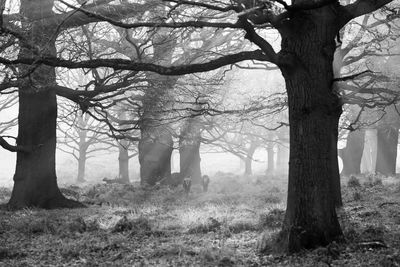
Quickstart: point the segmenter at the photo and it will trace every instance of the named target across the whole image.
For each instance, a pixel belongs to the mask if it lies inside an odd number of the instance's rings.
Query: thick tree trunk
[[[119,163],[119,179],[127,183],[130,183],[129,176],[129,155],[127,147],[127,142],[123,143],[125,144],[120,144],[119,147],[119,155],[118,159]]]
[[[146,184],[153,185],[163,179],[170,179],[171,175],[171,157],[173,149],[173,141],[168,119],[165,115],[166,111],[170,107],[171,99],[171,90],[175,85],[178,79],[178,76],[163,76],[156,74],[149,74],[148,81],[151,85],[146,91],[143,102],[143,111],[141,127],[141,140],[139,143],[139,158],[140,166],[141,184]],[[171,64],[174,50],[177,40],[168,29],[160,29],[153,38],[153,58],[154,62],[164,65]]]
[[[343,206],[341,190],[341,186],[340,173],[338,161],[338,151],[337,147],[339,130],[338,132],[339,124],[339,119],[342,112],[341,104],[336,113],[332,114],[333,125],[332,128],[331,142],[330,153],[331,151],[330,159],[332,176],[330,177],[331,187],[331,191],[333,195],[333,200],[336,207],[341,207]],[[336,114],[337,118],[334,118]]]
[[[168,127],[168,123],[167,119],[163,117],[163,108],[165,108],[165,100],[168,96],[168,89],[172,87],[167,86],[170,78],[156,75],[154,79],[155,86],[146,91],[145,99],[143,104],[144,108],[141,130],[141,139],[138,147],[140,168],[141,184],[155,185],[159,181],[163,179],[169,179],[171,175],[171,157],[173,149],[173,141],[171,131]]]
[[[31,153],[17,152],[16,170],[14,177],[14,185],[11,198],[8,204],[11,208],[37,207],[44,208],[72,207],[83,206],[79,203],[66,199],[61,193],[57,185],[55,166],[56,136],[57,102],[55,92],[48,86],[56,83],[55,69],[51,67],[39,66],[28,67],[20,66],[21,76],[29,73],[27,83],[19,88],[19,113],[18,117],[19,129],[17,140],[17,145],[32,149]],[[40,18],[52,12],[53,1],[32,1],[22,0],[19,12],[28,20],[22,23],[22,27],[27,27],[26,39],[31,41],[34,46],[40,48],[41,53],[49,53],[54,55],[56,53],[54,28],[44,28],[40,23]],[[29,48],[23,46],[23,42],[21,42],[20,56],[26,57],[33,56]]]
[[[78,168],[77,183],[81,183],[85,182],[86,163],[87,158],[86,155],[86,151],[80,151],[78,161]]]
[[[338,121],[342,111],[339,98],[332,90],[333,71],[332,66],[335,44],[334,39],[338,32],[336,14],[332,6],[317,9],[294,14],[282,34],[282,45],[281,56],[291,58],[291,62],[281,67],[283,75],[285,79],[288,96],[290,131],[289,183],[286,214],[282,231],[280,237],[281,245],[289,252],[326,245],[340,237],[342,232],[336,215],[334,185],[339,179],[337,155]],[[315,17],[317,21],[313,21]]]
[[[169,179],[171,175],[171,167],[170,163],[173,147],[173,143],[171,135],[167,134],[158,137],[153,143],[147,139],[142,139],[139,143],[139,156],[140,168],[141,184],[145,184],[154,185],[159,181],[163,179]]]
[[[341,174],[343,175],[360,174],[361,170],[360,168],[364,147],[365,130],[356,130],[349,133],[347,137],[347,143],[345,148],[339,150],[339,155],[342,159],[343,163],[343,168]]]
[[[270,142],[267,147],[267,158],[268,156],[267,164],[267,168],[266,172],[269,174],[273,174],[275,170],[274,159],[275,154],[274,151],[274,144],[271,142]]]
[[[387,126],[377,129],[377,155],[376,166],[375,171],[386,176],[395,175],[396,171],[397,150],[399,131],[396,127]]]
[[[55,166],[57,105],[55,93],[51,90],[36,92],[28,92],[27,88],[20,88],[19,95],[19,131],[17,141],[18,145],[32,148],[32,152],[28,153],[21,152],[17,152],[17,158],[16,169],[14,177],[14,185],[11,198],[8,204],[11,208],[16,209],[28,207],[53,208],[64,207],[72,207],[83,206],[78,203],[66,199],[62,195],[57,185]]]

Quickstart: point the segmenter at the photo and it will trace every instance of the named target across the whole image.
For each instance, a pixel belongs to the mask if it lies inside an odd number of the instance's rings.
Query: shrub
[[[151,227],[150,223],[148,219],[144,217],[140,217],[136,219],[132,220],[129,220],[125,215],[124,217],[120,219],[114,227],[112,231],[113,232],[123,232],[130,231],[132,235],[133,233],[134,235],[139,234],[146,234],[150,232],[151,232]]]
[[[265,203],[270,204],[276,204],[281,203],[281,201],[280,197],[279,197],[275,195],[272,195],[264,197],[264,199]]]
[[[258,230],[258,226],[253,223],[249,221],[244,221],[240,220],[233,223],[228,226],[229,227],[229,231],[236,234],[237,233],[243,232],[246,231],[254,231]]]
[[[0,247],[0,261],[4,259],[11,259],[22,256],[21,257],[25,256],[25,254],[9,248],[5,247]]]
[[[350,187],[354,188],[357,187],[361,187],[361,185],[358,178],[356,176],[352,175],[351,175],[348,181],[347,186]]]
[[[206,233],[220,229],[221,225],[221,223],[217,220],[211,217],[210,217],[205,224],[201,224],[196,226],[189,229],[188,233],[192,234],[195,233]]]
[[[64,244],[60,249],[60,254],[63,259],[68,260],[74,259],[79,257],[81,252],[81,248],[75,244]]]
[[[123,232],[131,230],[134,226],[132,221],[128,220],[126,216],[124,216],[124,217],[120,219],[114,227],[112,231],[112,232],[116,233],[117,232]]]
[[[380,177],[376,177],[374,181],[373,182],[373,186],[382,186],[383,185],[382,178]]]
[[[259,222],[260,228],[270,227],[271,228],[276,228],[281,226],[284,218],[285,212],[285,211],[278,209],[274,209],[272,210],[266,214],[261,214],[260,217]]]
[[[353,200],[356,201],[360,201],[362,198],[362,196],[360,192],[359,191],[355,191],[354,193],[353,191]]]
[[[68,224],[68,230],[72,233],[79,232],[77,233],[82,233],[86,231],[87,230],[87,226],[83,218],[82,217],[78,217],[73,220],[73,221]]]
[[[54,233],[56,232],[56,228],[53,222],[46,218],[31,218],[25,217],[27,218],[21,218],[19,221],[15,222],[14,228],[18,231],[29,235],[33,234],[37,234]]]

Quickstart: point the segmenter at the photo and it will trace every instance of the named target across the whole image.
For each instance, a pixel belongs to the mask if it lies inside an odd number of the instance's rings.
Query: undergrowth
[[[187,266],[394,266],[399,266],[400,230],[400,191],[397,179],[381,177],[354,177],[358,182],[349,182],[343,188],[344,207],[338,213],[345,241],[328,247],[292,255],[276,254],[274,240],[278,234],[283,222],[287,186],[282,177],[258,177],[254,179],[232,175],[222,174],[220,178],[213,177],[208,193],[203,193],[199,186],[194,186],[192,192],[187,197],[181,188],[162,187],[152,190],[130,185],[100,185],[81,187],[70,186],[63,189],[63,193],[86,204],[88,208],[72,210],[51,210],[27,209],[14,212],[0,210],[0,266]],[[9,189],[0,188],[0,199],[5,202],[10,193]]]

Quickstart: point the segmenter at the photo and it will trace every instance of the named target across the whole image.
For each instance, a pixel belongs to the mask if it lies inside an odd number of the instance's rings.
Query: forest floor
[[[259,251],[267,244],[273,244],[272,239],[279,231],[284,214],[287,185],[282,177],[243,177],[221,173],[211,181],[209,192],[203,193],[199,187],[194,186],[189,196],[185,196],[181,188],[174,189],[164,188],[145,190],[133,185],[107,185],[87,186],[79,188],[72,186],[63,189],[64,194],[88,204],[88,208],[68,210],[54,210],[26,209],[18,211],[0,210],[0,266],[353,266],[400,266],[400,179],[394,177],[384,178],[375,176],[363,177],[344,182],[343,188],[344,208],[338,211],[345,238],[344,242],[291,255]],[[10,195],[10,189],[0,187],[0,203],[5,203]]]

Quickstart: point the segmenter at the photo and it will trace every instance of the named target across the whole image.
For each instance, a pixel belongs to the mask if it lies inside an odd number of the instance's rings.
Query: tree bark
[[[365,130],[357,130],[348,133],[346,147],[340,150],[339,151],[339,155],[342,159],[343,163],[343,168],[341,174],[347,176],[353,174],[361,174],[361,169],[360,169],[364,146]]]
[[[376,166],[375,171],[386,176],[395,175],[396,171],[397,150],[399,131],[398,127],[393,127],[389,125],[385,127],[381,127],[377,129],[377,155]]]
[[[336,111],[337,113],[332,115],[334,116],[337,115],[337,118],[332,118],[333,122],[331,139],[330,155],[330,159],[332,176],[330,177],[331,187],[331,191],[333,195],[333,199],[335,207],[341,207],[343,206],[341,190],[341,186],[340,173],[338,161],[338,151],[337,147],[339,130],[338,131],[339,125],[339,121],[342,111],[341,104],[340,106]]]
[[[41,66],[20,66],[19,70],[24,74],[30,73],[25,84],[19,88],[19,113],[18,117],[19,125],[17,145],[31,148],[31,153],[17,152],[16,170],[14,176],[14,185],[11,198],[8,204],[10,208],[17,209],[28,207],[53,208],[66,207],[83,207],[81,203],[66,199],[61,193],[58,187],[55,166],[56,136],[57,102],[54,90],[42,88],[56,83],[55,69],[53,67]],[[52,12],[53,1],[34,1],[22,0],[20,8],[20,12],[27,20],[22,22],[22,26],[26,31],[25,37],[43,53],[56,54],[54,28],[45,28],[39,23],[41,18]],[[34,57],[33,53],[24,42],[20,42],[21,47],[19,52],[21,57]]]
[[[307,249],[326,245],[342,236],[342,232],[338,220],[335,207],[336,202],[333,186],[339,178],[337,155],[338,122],[342,111],[339,96],[332,91],[333,70],[332,66],[335,43],[334,39],[338,33],[337,20],[334,6],[329,5],[318,9],[295,13],[281,31],[282,37],[282,49],[279,55],[283,58],[288,57],[292,60],[290,64],[283,64],[281,68],[286,84],[288,96],[290,131],[289,183],[286,214],[279,241],[283,248],[290,252],[295,252],[305,248]]]

